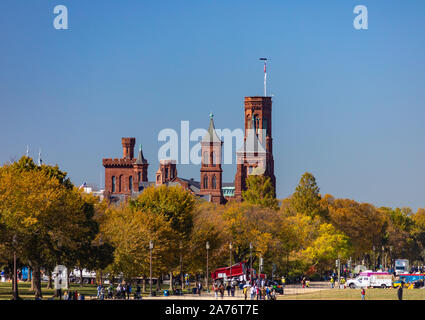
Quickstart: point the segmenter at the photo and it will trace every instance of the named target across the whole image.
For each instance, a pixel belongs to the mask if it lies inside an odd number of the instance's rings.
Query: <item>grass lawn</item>
[[[318,291],[312,293],[308,293],[295,295],[290,295],[278,296],[278,300],[361,300],[361,289],[333,289]],[[374,289],[366,289],[366,300],[398,300],[397,289],[383,289],[378,288]],[[425,300],[425,289],[403,289],[403,300]]]
[[[30,282],[18,282],[18,290],[19,296],[23,299],[28,300],[26,299],[34,300],[34,293],[30,291]],[[81,288],[78,284],[76,285],[70,284],[70,290],[75,291],[75,290],[87,296],[95,295],[97,294],[96,285],[92,285],[86,284]],[[10,300],[12,297],[12,282],[7,282],[5,283],[0,283],[0,300]],[[51,298],[54,294],[55,290],[53,289],[47,289],[47,283],[42,282],[42,289],[43,299]]]
[[[71,282],[69,290],[73,291],[77,291],[85,296],[87,300],[91,296],[97,296],[97,285],[93,284],[86,284],[82,287],[78,284],[72,284]],[[25,299],[34,300],[34,293],[29,290],[30,286],[30,282],[18,282],[18,291],[20,298]],[[0,283],[0,300],[10,300],[13,294],[12,289],[12,282]],[[53,289],[46,289],[48,283],[42,282],[42,289],[43,299],[45,300],[52,297],[56,291]],[[141,295],[146,296],[150,295],[150,288],[148,284],[146,287],[146,292]],[[162,285],[160,290],[169,290],[169,285]],[[133,284],[131,298],[133,298],[133,295],[137,287]],[[191,289],[185,288],[184,292],[187,293],[191,292]],[[154,292],[157,286],[153,285]],[[163,295],[162,291],[157,295]],[[105,289],[109,285],[105,284]],[[116,288],[116,283],[114,287]],[[179,286],[176,288],[180,288]]]

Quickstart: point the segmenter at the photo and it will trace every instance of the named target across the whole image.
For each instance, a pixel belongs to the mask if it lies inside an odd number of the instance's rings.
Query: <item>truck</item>
[[[256,278],[256,273],[254,269],[250,269],[246,262],[247,261],[242,261],[233,265],[230,267],[222,267],[217,269],[211,273],[211,278],[215,281],[219,280],[228,281],[232,280],[245,281],[249,281],[253,278]],[[260,278],[264,278],[267,277],[263,274],[260,274]]]
[[[403,273],[408,273],[409,271],[409,261],[406,259],[399,259],[395,260],[395,271],[396,275],[399,275]]]
[[[346,283],[347,286],[353,289],[356,288],[374,287],[375,288],[388,288],[392,287],[393,283],[393,276],[390,274],[385,272],[375,273],[375,272],[368,275],[362,275],[362,274],[357,277],[353,279],[348,279]]]

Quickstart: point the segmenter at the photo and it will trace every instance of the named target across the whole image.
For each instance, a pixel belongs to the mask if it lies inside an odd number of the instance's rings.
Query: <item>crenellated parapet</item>
[[[116,158],[114,159],[103,159],[103,166],[106,167],[133,167],[134,163],[135,163],[136,159],[122,158]]]

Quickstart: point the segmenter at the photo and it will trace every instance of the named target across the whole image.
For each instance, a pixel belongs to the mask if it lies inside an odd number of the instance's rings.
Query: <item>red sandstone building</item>
[[[176,160],[161,160],[154,182],[148,182],[148,163],[143,154],[141,144],[137,157],[134,157],[135,138],[122,138],[123,157],[119,159],[103,159],[103,165],[105,169],[105,196],[114,201],[118,201],[139,194],[145,188],[152,185],[179,185],[196,195],[209,201],[222,204],[231,200],[242,201],[242,191],[246,188],[245,180],[249,175],[258,174],[270,177],[274,188],[276,184],[272,145],[272,104],[271,97],[257,96],[253,97],[245,97],[244,113],[245,125],[244,145],[236,152],[237,164],[237,170],[234,183],[223,183],[221,162],[223,142],[217,134],[211,113],[208,131],[201,141],[201,157],[200,182],[189,179],[185,179],[177,176]]]

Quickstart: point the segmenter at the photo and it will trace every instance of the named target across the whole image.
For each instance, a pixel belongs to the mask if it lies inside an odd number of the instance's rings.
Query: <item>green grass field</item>
[[[19,296],[23,299],[27,299],[34,300],[34,293],[30,291],[30,282],[19,282],[18,286],[18,290]],[[92,296],[92,295],[96,296],[97,291],[96,289],[96,285],[89,285],[87,284],[82,287],[78,285],[71,285],[70,290],[77,291],[87,296]],[[0,300],[10,300],[12,297],[12,282],[7,282],[5,283],[0,283]],[[54,294],[54,289],[47,289],[47,283],[42,283],[42,289],[43,299],[51,298]]]
[[[311,293],[300,294],[296,295],[286,295],[277,297],[280,300],[361,300],[361,289],[332,289],[319,291]],[[398,300],[397,293],[397,289],[378,289],[366,289],[366,300]],[[403,289],[403,300],[425,300],[425,289]]]
[[[97,285],[93,284],[86,284],[82,287],[78,284],[71,284],[69,290],[73,291],[77,291],[82,294],[86,296],[86,300],[92,297],[96,297],[97,293]],[[34,300],[34,293],[30,291],[30,282],[19,282],[18,287],[19,296],[24,299]],[[10,300],[12,297],[12,282],[7,282],[5,283],[0,283],[0,300]],[[51,299],[54,294],[55,289],[47,289],[47,283],[43,282],[42,287],[43,300]],[[147,285],[145,293],[142,293],[142,296],[146,296],[150,295],[149,291],[150,291],[149,285]],[[169,289],[169,285],[162,285],[160,290]],[[186,288],[183,292],[187,293],[191,292],[191,288]],[[153,284],[153,290],[156,291],[156,286]],[[130,297],[133,298],[133,292]],[[135,286],[133,286],[133,290],[135,290]],[[109,285],[105,285],[106,288]]]
[[[278,300],[361,300],[360,289],[350,289],[331,289],[318,291],[310,293],[304,293],[289,295],[278,295]],[[366,289],[366,300],[398,300],[397,293],[397,289]],[[405,289],[403,292],[403,300],[425,300],[425,289]],[[75,291],[75,290],[85,295],[88,300],[90,296],[95,297],[97,293],[96,285],[85,284],[83,287],[71,284],[70,290]],[[6,283],[0,283],[0,300],[10,300],[12,297],[12,285],[10,281]],[[30,283],[24,282],[19,282],[19,296],[24,299],[34,300],[34,293],[29,291]],[[42,287],[43,299],[50,299],[54,294],[54,289],[46,289],[47,283],[42,283]],[[163,286],[163,289],[169,289],[169,286]],[[150,294],[147,292],[143,294],[144,295],[145,296]],[[149,287],[146,287],[147,291],[149,291]]]

